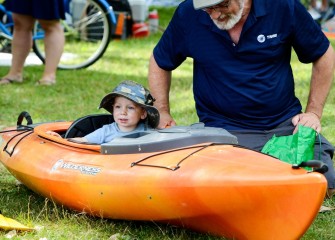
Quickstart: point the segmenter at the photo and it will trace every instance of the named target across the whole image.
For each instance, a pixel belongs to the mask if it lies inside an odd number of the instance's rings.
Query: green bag
[[[298,126],[298,132],[292,135],[276,137],[275,135],[265,144],[261,152],[276,157],[281,160],[288,163],[293,164],[299,164],[302,162],[314,159],[314,148],[316,133],[314,129],[300,125]]]

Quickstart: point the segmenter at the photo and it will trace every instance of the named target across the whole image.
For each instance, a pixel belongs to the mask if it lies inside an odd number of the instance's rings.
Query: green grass
[[[24,110],[30,113],[34,122],[40,122],[54,120],[73,120],[84,115],[105,112],[97,109],[101,98],[123,80],[128,79],[137,81],[147,86],[148,60],[152,50],[162,33],[158,33],[147,38],[139,39],[130,39],[123,41],[112,41],[103,58],[94,65],[86,69],[74,71],[58,71],[57,85],[49,87],[35,85],[42,72],[42,66],[29,66],[25,68],[24,83],[20,84],[14,84],[0,87],[0,128],[16,124],[18,114]],[[150,222],[141,222],[101,219],[84,215],[56,205],[19,184],[14,180],[16,179],[0,164],[0,209],[5,216],[13,218],[29,226],[38,226],[38,231],[21,233],[13,239],[108,239],[115,234],[119,234],[119,239],[220,239],[206,234],[201,234],[172,226]],[[197,122],[192,92],[192,60],[187,60],[175,73],[171,93],[171,104],[172,114],[179,125],[186,125]],[[318,215],[315,221],[308,230],[303,238],[307,240],[322,239],[335,239],[335,211]],[[292,64],[296,79],[296,91],[304,106],[307,100],[311,65],[299,64],[294,54]],[[334,86],[324,111],[323,121],[323,133],[334,145],[335,141],[335,130],[333,126],[335,103]],[[172,9],[159,9],[160,25],[165,28],[172,14]],[[8,71],[8,67],[0,67],[0,77]],[[325,205],[335,207],[335,200],[328,200]],[[0,239],[4,238],[7,232],[0,230]]]

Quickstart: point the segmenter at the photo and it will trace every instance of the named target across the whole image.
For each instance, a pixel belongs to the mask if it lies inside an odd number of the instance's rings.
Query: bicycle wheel
[[[0,20],[1,24],[0,29],[0,52],[5,53],[11,53],[11,45],[13,30],[13,21],[10,13],[7,12],[3,5],[0,5]]]
[[[61,69],[76,69],[85,68],[95,63],[98,59],[102,57],[110,41],[112,29],[112,24],[108,16],[108,9],[99,0],[87,0],[80,5],[70,6],[70,14],[66,14],[66,20],[62,21],[64,29],[65,41],[64,49],[58,68]],[[43,63],[45,62],[44,41],[43,42],[44,35],[43,31],[37,22],[34,28],[34,34],[33,49],[37,56],[41,59]]]

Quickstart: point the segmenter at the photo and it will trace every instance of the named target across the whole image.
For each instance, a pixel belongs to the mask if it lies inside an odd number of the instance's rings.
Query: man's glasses
[[[202,9],[208,13],[215,12],[216,12],[216,9],[223,9],[221,8],[228,9],[230,7],[231,1],[232,0],[226,0],[224,1],[219,4],[209,7],[204,8]]]

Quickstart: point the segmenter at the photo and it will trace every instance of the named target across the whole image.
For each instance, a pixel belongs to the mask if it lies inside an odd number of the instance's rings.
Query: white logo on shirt
[[[257,36],[257,39],[259,43],[263,43],[267,40],[265,39],[272,39],[277,37],[279,35],[277,34],[273,34],[265,36],[266,35],[261,34]]]
[[[270,34],[272,35],[268,35],[267,38],[268,39],[276,38],[277,36],[277,34]]]
[[[262,43],[265,42],[266,39],[264,35],[262,34],[257,37],[258,42]]]

